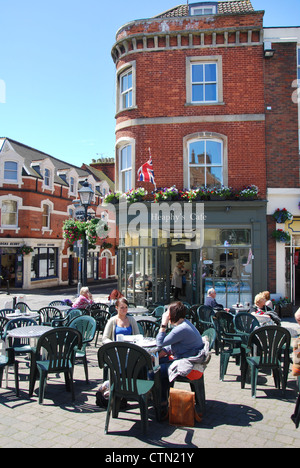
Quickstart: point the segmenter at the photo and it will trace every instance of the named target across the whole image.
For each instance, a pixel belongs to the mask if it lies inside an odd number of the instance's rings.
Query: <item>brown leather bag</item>
[[[170,388],[169,407],[169,422],[171,425],[182,426],[194,427],[195,421],[201,422],[201,416],[197,414],[195,407],[195,393],[188,391],[174,388]]]

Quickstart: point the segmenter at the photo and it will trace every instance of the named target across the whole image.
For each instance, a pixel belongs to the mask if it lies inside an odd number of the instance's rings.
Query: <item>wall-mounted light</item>
[[[264,42],[264,57],[266,58],[270,58],[274,56],[275,51],[272,47],[272,43],[270,42]]]

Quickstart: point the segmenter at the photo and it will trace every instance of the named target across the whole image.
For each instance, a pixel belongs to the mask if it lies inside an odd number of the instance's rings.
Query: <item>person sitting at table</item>
[[[250,313],[254,315],[258,314],[259,315],[265,315],[271,318],[275,325],[280,325],[281,321],[279,317],[274,310],[273,310],[266,306],[266,298],[264,294],[265,293],[260,293],[255,296],[254,303],[254,304],[250,309]]]
[[[159,360],[161,372],[161,390],[162,402],[161,400],[163,414],[166,410],[169,390],[170,386],[168,374],[168,368],[174,360],[196,356],[204,347],[204,343],[199,332],[192,323],[185,318],[186,314],[186,308],[182,302],[179,301],[171,304],[166,312],[162,315],[161,324],[156,340],[157,347],[161,349],[159,353]],[[166,329],[169,323],[173,326],[172,330],[166,335]]]
[[[118,299],[124,297],[122,293],[118,290],[117,289],[113,289],[109,296],[108,295],[109,305],[114,305]]]
[[[102,340],[103,344],[110,343],[108,342],[116,341],[118,335],[133,335],[140,334],[139,328],[137,323],[133,316],[127,316],[128,308],[128,303],[127,298],[123,297],[116,300],[115,306],[118,314],[114,316],[109,319],[105,327]]]
[[[266,301],[265,306],[271,308],[269,309],[273,309],[273,304],[270,298],[270,292],[268,291],[263,291],[262,293],[265,297]]]
[[[80,290],[80,294],[78,298],[75,301],[72,306],[72,308],[77,309],[84,309],[88,307],[90,305],[94,303],[92,295],[90,292],[88,287],[82,287]]]
[[[216,292],[214,288],[210,288],[207,292],[207,296],[205,300],[205,305],[209,306],[215,309],[223,309],[223,305],[217,303],[216,300]]]

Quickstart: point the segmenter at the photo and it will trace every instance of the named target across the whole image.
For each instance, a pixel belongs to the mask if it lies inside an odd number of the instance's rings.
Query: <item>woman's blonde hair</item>
[[[262,300],[266,301],[266,297],[265,297],[264,293],[261,292],[259,293],[255,296],[255,300],[254,301],[256,305],[257,303],[258,302]]]

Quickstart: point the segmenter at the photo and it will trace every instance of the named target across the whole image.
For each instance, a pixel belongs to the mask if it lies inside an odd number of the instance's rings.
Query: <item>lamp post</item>
[[[85,212],[85,221],[87,221],[87,217],[88,207],[91,205],[94,194],[93,190],[91,188],[88,183],[87,179],[82,183],[82,188],[78,190],[78,194],[80,198],[81,204],[84,208]],[[87,284],[87,262],[88,242],[86,235],[83,241],[83,277],[82,281],[84,286],[88,285]]]

